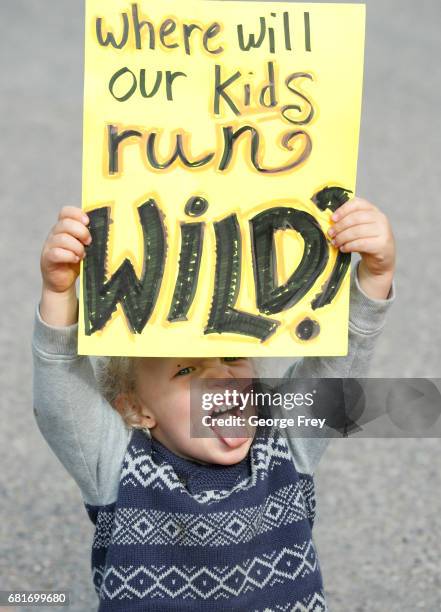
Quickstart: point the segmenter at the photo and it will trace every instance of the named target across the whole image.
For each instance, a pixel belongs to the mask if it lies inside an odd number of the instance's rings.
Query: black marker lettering
[[[137,80],[135,75],[128,67],[124,67],[116,72],[112,77],[109,83],[109,90],[111,94],[117,101],[122,102],[126,101],[133,95],[137,88]],[[119,97],[114,93],[114,88],[116,83],[120,78],[129,73],[132,77],[132,83],[130,87],[124,95]]]
[[[119,134],[116,126],[112,125],[108,125],[107,128],[108,155],[109,159],[108,168],[108,173],[111,175],[119,172],[119,147],[120,143],[127,139],[135,137],[140,139],[142,135],[139,131],[133,130],[125,130]]]
[[[181,77],[186,77],[187,75],[183,72],[176,72],[166,71],[166,92],[167,100],[172,101],[173,101],[173,85],[176,78],[183,76]]]
[[[280,110],[286,120],[293,124],[300,125],[305,125],[312,121],[314,114],[314,108],[311,101],[300,91],[292,85],[295,80],[302,78],[313,80],[313,76],[308,73],[293,73],[287,77],[285,84],[288,89],[307,103],[309,107],[309,113],[304,119],[294,119],[287,114],[293,110],[297,111],[301,114],[302,108],[298,105],[286,105]]]
[[[289,13],[284,11],[283,16],[284,28],[285,46],[286,50],[292,51],[291,39],[290,26]]]
[[[194,24],[184,24],[183,27],[184,45],[185,51],[187,55],[191,55],[191,51],[190,40],[192,34],[194,30],[198,30],[202,32],[202,28],[198,25]]]
[[[304,15],[305,35],[305,49],[307,52],[311,52],[311,38],[310,17],[310,13],[305,11]]]
[[[107,32],[105,38],[103,37],[102,28],[102,18],[100,17],[96,19],[96,33],[98,42],[101,46],[105,46],[112,45],[114,48],[119,49],[123,48],[126,44],[128,39],[129,31],[129,22],[127,13],[122,13],[121,17],[123,21],[123,32],[119,43],[117,43],[115,37],[112,32]]]
[[[351,253],[343,253],[339,251],[331,274],[322,287],[321,293],[315,296],[311,304],[313,311],[331,303],[337,293],[350,266],[351,258]],[[311,199],[321,211],[329,210],[333,212],[350,199],[348,195],[352,192],[343,188],[335,187],[326,187],[312,197]]]
[[[244,85],[244,105],[246,106],[250,106],[251,102],[251,87],[248,83]]]
[[[275,32],[273,27],[269,27],[268,29],[269,45],[269,49],[270,53],[274,54],[276,49],[275,48]],[[274,16],[276,14],[272,13],[273,17]]]
[[[130,261],[126,258],[123,263],[107,282],[105,281],[110,215],[110,208],[105,206],[88,212],[90,221],[89,228],[93,241],[87,249],[87,257],[83,260],[84,272],[85,312],[85,334],[90,335],[104,327],[120,302],[132,333],[141,333],[150,317],[157,300],[163,274],[166,252],[165,232],[162,221],[163,216],[152,198],[138,208],[138,212],[143,232],[144,244],[143,267],[141,279],[139,280]]]
[[[343,204],[349,200],[349,194],[353,193],[352,191],[336,186],[332,186],[330,187],[326,187],[314,195],[311,200],[321,211],[330,210],[334,212]]]
[[[135,2],[132,6],[132,15],[133,27],[135,35],[136,47],[138,49],[143,49],[141,34],[143,28],[147,27],[148,31],[149,39],[149,48],[154,51],[155,47],[155,32],[154,25],[150,21],[144,20],[140,21],[138,11],[138,6]]]
[[[297,325],[296,330],[296,335],[299,339],[304,341],[308,341],[316,337],[320,332],[320,326],[318,322],[307,317]]]
[[[219,114],[220,110],[220,102],[221,98],[225,101],[233,112],[237,115],[241,114],[237,107],[234,103],[232,99],[225,93],[225,89],[228,87],[239,78],[242,76],[239,70],[232,76],[222,83],[221,78],[221,66],[216,64],[215,69],[215,79],[214,102],[214,114]]]
[[[276,207],[258,214],[250,221],[252,241],[253,261],[258,311],[268,314],[276,314],[293,306],[308,292],[325,268],[329,257],[326,238],[315,218],[308,213],[289,207]],[[284,230],[293,229],[300,233],[304,241],[304,251],[300,264],[287,281],[281,285],[277,285],[277,262],[274,237],[274,233],[278,230]]]
[[[176,134],[176,143],[175,150],[167,161],[161,163],[158,160],[155,149],[155,144],[158,133],[154,132],[151,132],[147,139],[147,146],[146,148],[147,158],[151,166],[155,169],[159,170],[168,168],[179,158],[186,167],[193,168],[197,168],[207,164],[214,158],[214,153],[211,153],[198,159],[191,161],[189,159],[185,152],[183,142],[183,134]]]
[[[309,135],[303,131],[296,131],[285,134],[282,139],[282,146],[288,150],[293,150],[293,144],[299,137],[305,139],[305,145],[300,153],[296,153],[293,161],[284,166],[269,168],[263,167],[259,161],[259,154],[260,138],[259,133],[254,127],[248,126],[244,126],[235,131],[231,126],[223,127],[224,141],[224,149],[223,156],[219,164],[219,170],[222,171],[228,169],[233,155],[235,143],[241,136],[247,132],[251,134],[251,145],[250,160],[255,169],[259,172],[264,173],[273,174],[290,171],[305,161],[310,156],[312,149],[312,142]]]
[[[351,260],[351,253],[343,253],[339,251],[333,269],[329,278],[328,278],[323,286],[320,294],[316,295],[311,304],[313,310],[315,310],[331,303],[336,295],[347,272],[350,266]]]
[[[271,61],[267,63],[269,83],[262,88],[260,96],[260,104],[265,107],[269,108],[277,106],[277,103],[275,77],[274,62]],[[269,100],[268,102],[264,99],[268,93],[269,95]]]
[[[173,33],[176,29],[176,22],[171,19],[166,19],[161,25],[159,35],[161,44],[166,48],[170,49],[179,47],[179,43],[167,43],[165,38]]]
[[[239,293],[241,273],[241,237],[236,215],[234,214],[221,221],[214,224],[216,237],[216,261],[215,284],[212,306],[207,327],[206,327],[203,334],[220,333],[232,333],[254,337],[263,341],[273,334],[280,323],[277,321],[239,311],[234,308]]]
[[[254,34],[250,34],[248,37],[248,41],[249,42],[245,43],[244,38],[244,34],[243,25],[239,24],[237,27],[238,38],[239,46],[242,51],[248,51],[253,48],[259,48],[262,44],[265,38],[266,34],[266,21],[264,17],[260,17],[260,32],[258,37]]]
[[[208,29],[204,32],[203,39],[203,46],[205,50],[209,53],[214,55],[222,53],[224,49],[222,46],[219,46],[215,49],[210,49],[208,46],[209,40],[216,37],[220,33],[221,29],[220,23],[216,23],[211,24]]]
[[[147,92],[146,87],[146,70],[141,68],[140,72],[140,76],[139,87],[142,97],[147,98],[151,98],[155,96],[158,91],[162,81],[162,71],[156,71],[156,79],[154,84],[150,92]]]
[[[197,288],[202,250],[204,223],[181,223],[181,245],[178,275],[170,309],[167,319],[170,321],[183,321],[187,320],[187,313],[193,302]]]

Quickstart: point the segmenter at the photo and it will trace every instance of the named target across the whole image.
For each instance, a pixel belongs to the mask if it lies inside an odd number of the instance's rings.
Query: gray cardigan
[[[34,414],[39,428],[50,447],[69,473],[77,483],[85,502],[92,505],[104,505],[112,503],[116,500],[122,463],[132,430],[126,426],[118,412],[112,408],[99,392],[91,359],[77,354],[77,342],[78,324],[65,327],[56,327],[45,324],[36,305],[32,343],[33,363],[33,388]],[[386,313],[396,297],[394,284],[387,300],[373,300],[364,293],[359,285],[357,273],[358,265],[351,270],[351,289],[349,323],[349,355],[342,357],[309,357],[298,360],[289,367],[284,376],[300,378],[338,378],[367,376],[369,365],[377,339],[384,325]],[[324,437],[287,439],[297,471],[312,475],[328,442]]]

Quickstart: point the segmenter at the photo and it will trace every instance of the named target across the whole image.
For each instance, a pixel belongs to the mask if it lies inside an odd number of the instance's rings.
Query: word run
[[[263,314],[257,315],[235,309],[241,283],[241,233],[236,213],[214,223],[216,243],[215,283],[211,309],[203,334],[230,333],[253,337],[263,342],[274,333],[281,322],[261,315],[274,315],[290,308],[306,295],[325,268],[329,258],[329,244],[316,219],[308,213],[291,207],[272,207],[255,215],[249,222],[252,241],[252,259],[258,311]],[[106,282],[106,267],[110,213],[110,207],[101,207],[87,212],[90,219],[89,229],[93,238],[84,260],[85,304],[85,334],[91,335],[105,326],[120,302],[131,332],[141,334],[154,310],[162,283],[167,249],[164,215],[153,198],[137,207],[144,243],[142,278],[138,278],[130,261],[126,259]],[[197,290],[203,246],[205,221],[194,221],[181,224],[180,249],[177,278],[167,318],[168,322],[181,322],[186,320]],[[277,230],[293,229],[300,233],[304,241],[304,250],[300,264],[287,281],[281,285],[277,283],[275,243],[274,235]],[[311,303],[313,311],[328,304],[334,299],[350,263],[350,255],[339,252],[333,270],[319,293]],[[349,198],[348,191],[339,187],[328,187],[313,196],[312,200],[320,210],[335,210]],[[201,197],[193,197],[185,204],[185,215],[194,218],[202,216],[208,208],[208,201]],[[308,318],[301,322],[296,331],[299,338],[306,341],[319,333],[318,323]]]
[[[310,157],[312,150],[312,141],[310,136],[305,130],[297,129],[285,132],[281,135],[280,144],[287,151],[291,152],[290,158],[284,164],[277,166],[265,165],[261,158],[265,143],[262,139],[258,129],[249,125],[245,125],[235,130],[230,126],[218,127],[219,135],[217,139],[220,143],[220,150],[216,149],[196,157],[189,155],[189,133],[183,130],[173,135],[174,141],[174,150],[169,154],[168,159],[160,159],[158,155],[158,143],[161,133],[157,130],[149,130],[143,133],[138,130],[131,129],[120,131],[115,125],[108,125],[107,130],[108,159],[107,170],[108,175],[115,175],[121,172],[120,159],[124,141],[132,143],[137,140],[141,148],[141,157],[153,170],[166,171],[179,162],[188,169],[196,169],[214,164],[216,169],[221,172],[227,171],[234,161],[234,152],[237,147],[237,143],[247,134],[249,138],[248,155],[249,162],[255,171],[264,174],[277,174],[290,171],[304,163]]]

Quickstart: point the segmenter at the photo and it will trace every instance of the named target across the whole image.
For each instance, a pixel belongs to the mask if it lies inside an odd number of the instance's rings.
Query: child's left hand
[[[395,267],[395,241],[389,221],[386,215],[368,201],[358,198],[353,198],[337,209],[331,218],[335,224],[327,231],[335,247],[346,253],[359,252],[362,258],[359,267],[359,281],[362,288],[368,296],[377,299],[386,299],[390,290]]]

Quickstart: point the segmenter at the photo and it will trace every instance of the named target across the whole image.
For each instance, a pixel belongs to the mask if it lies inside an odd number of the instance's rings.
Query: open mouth
[[[243,412],[240,408],[239,404],[234,404],[232,405],[227,405],[217,406],[213,408],[209,414],[212,418],[212,420],[217,417],[221,417],[224,418],[229,415],[238,416]]]

